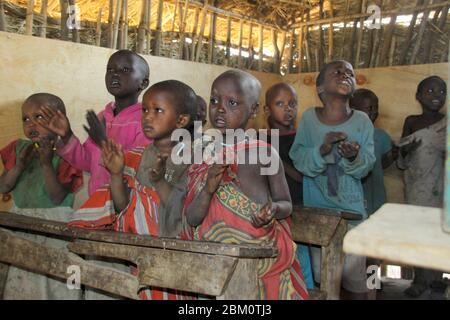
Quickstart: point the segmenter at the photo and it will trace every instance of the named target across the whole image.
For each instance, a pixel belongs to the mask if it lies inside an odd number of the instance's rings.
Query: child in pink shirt
[[[149,85],[149,67],[146,61],[139,55],[129,50],[121,50],[114,53],[108,61],[105,81],[108,92],[115,97],[115,102],[110,102],[98,115],[89,110],[86,117],[90,127],[83,126],[90,136],[82,145],[78,138],[72,132],[68,118],[62,113],[44,106],[41,111],[44,115],[40,122],[40,124],[61,137],[57,147],[58,154],[76,168],[90,173],[88,188],[89,196],[100,187],[109,182],[110,175],[107,169],[103,166],[101,158],[101,141],[111,138],[115,143],[120,144],[125,152],[135,147],[148,145],[151,141],[144,134],[141,127],[142,105],[138,101],[139,94]]]

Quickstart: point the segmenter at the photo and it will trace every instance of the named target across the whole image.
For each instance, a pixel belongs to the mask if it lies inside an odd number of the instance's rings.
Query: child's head
[[[64,114],[66,113],[65,106],[62,100],[58,97],[52,94],[48,93],[38,93],[32,95],[26,99],[22,106],[22,115],[23,127],[24,133],[26,137],[34,142],[39,142],[43,138],[48,138],[52,140],[56,138],[55,134],[38,124],[37,120],[42,118],[42,114],[40,110],[41,106],[48,106],[56,111],[60,111]]]
[[[355,91],[350,101],[350,107],[357,110],[361,111],[367,114],[372,122],[374,124],[378,116],[378,109],[379,103],[378,98],[372,90],[362,88]]]
[[[333,96],[339,96],[349,98],[355,90],[356,82],[353,67],[349,62],[342,60],[336,60],[338,61],[333,61],[325,65],[321,70],[316,80],[316,87],[320,100],[325,103],[328,97]]]
[[[197,115],[196,120],[202,122],[202,125],[206,124],[207,108],[207,104],[206,102],[201,96],[197,95]]]
[[[212,85],[209,109],[209,116],[211,125],[224,133],[226,129],[232,129],[245,128],[249,119],[256,116],[259,108],[259,98],[261,91],[261,85],[258,79],[246,72],[238,70],[230,70],[223,73],[216,78]]]
[[[105,76],[105,81],[108,92],[116,98],[121,98],[131,96],[138,97],[141,91],[147,87],[149,83],[149,67],[145,59],[133,52],[128,50],[119,50],[112,55],[109,59]]]
[[[416,98],[424,109],[437,112],[444,106],[446,99],[447,93],[447,89],[446,82],[441,78],[437,76],[430,76],[419,83],[416,94]]]
[[[144,93],[142,105],[143,103],[142,127],[145,135],[149,138],[157,140],[169,137],[175,129],[182,128],[192,129],[193,122],[196,118],[197,112],[197,97],[193,89],[187,85],[177,80],[166,80],[153,85]]]
[[[298,99],[296,91],[290,84],[284,83],[278,83],[267,89],[265,97],[265,111],[268,116],[268,122],[270,127],[281,127],[292,128],[295,122],[297,114]]]

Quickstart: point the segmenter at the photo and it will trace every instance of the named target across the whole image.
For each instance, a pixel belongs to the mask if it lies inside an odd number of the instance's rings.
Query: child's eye
[[[236,107],[238,104],[238,102],[234,100],[229,100],[228,103],[231,107]]]
[[[283,107],[284,105],[285,104],[281,101],[277,101],[279,102],[276,102],[276,106],[279,107]]]
[[[114,71],[114,69],[112,68],[107,68],[107,72],[109,73],[113,73]]]
[[[144,113],[148,113],[148,109],[146,108],[142,108],[142,112]]]
[[[158,107],[154,109],[156,110],[155,111],[158,113],[162,113],[163,111],[163,109]]]
[[[211,98],[210,101],[210,103],[214,105],[217,104],[218,104],[218,99],[216,98]]]
[[[123,68],[123,72],[127,73],[131,70],[129,68],[125,67]]]
[[[428,89],[427,91],[428,93],[432,93],[433,91],[433,89]]]
[[[43,119],[43,116],[39,114],[37,116],[36,114],[36,119]]]
[[[28,122],[30,119],[27,117],[23,117],[22,120],[24,122]]]

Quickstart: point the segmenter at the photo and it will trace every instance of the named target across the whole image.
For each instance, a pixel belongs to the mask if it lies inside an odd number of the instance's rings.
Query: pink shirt
[[[128,107],[123,110],[115,117],[113,112],[114,102],[107,104],[104,110],[98,114],[99,119],[105,118],[106,132],[106,136],[122,146],[124,153],[135,147],[147,145],[153,141],[149,139],[143,133],[141,124],[142,104],[138,103]],[[90,137],[82,145],[77,137],[72,136],[66,145],[62,145],[58,146],[58,154],[74,167],[87,172],[91,174],[87,191],[91,195],[100,187],[110,182],[110,175],[107,169],[103,165],[101,157],[101,150]]]

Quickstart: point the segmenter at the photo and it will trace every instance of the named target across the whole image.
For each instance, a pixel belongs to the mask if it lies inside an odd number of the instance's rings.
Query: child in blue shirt
[[[355,90],[356,82],[352,65],[345,61],[333,61],[325,66],[321,71],[316,82],[317,91],[324,106],[311,108],[304,112],[298,126],[296,137],[290,152],[294,165],[303,175],[303,198],[305,206],[347,211],[360,214],[363,220],[368,216],[364,207],[364,199],[361,181],[372,169],[375,162],[373,132],[373,125],[366,113],[350,109],[349,100]],[[351,293],[367,295],[365,257],[347,255],[344,263],[343,280],[342,286]],[[319,260],[320,250],[313,250],[313,266],[317,266],[314,260]],[[314,271],[317,275],[320,268],[316,267]],[[318,274],[315,280],[320,282]]]

